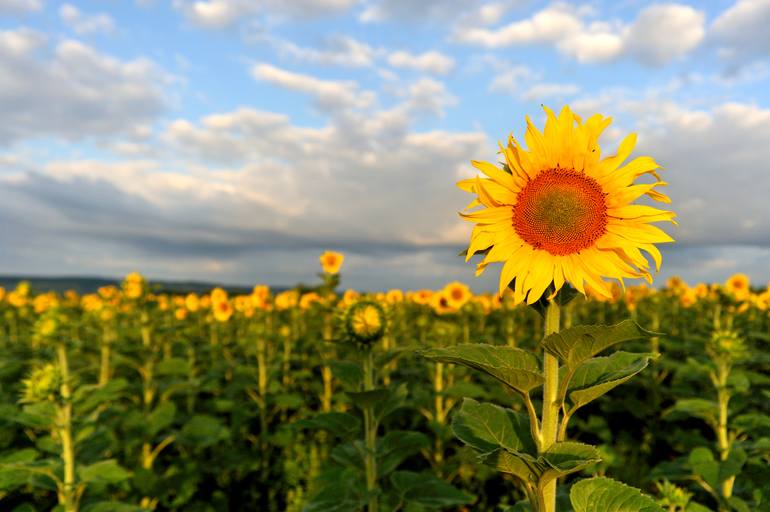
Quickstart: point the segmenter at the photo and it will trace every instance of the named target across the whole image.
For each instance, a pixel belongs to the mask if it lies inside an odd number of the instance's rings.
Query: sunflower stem
[[[542,413],[542,423],[540,449],[541,454],[547,451],[557,441],[559,417],[559,403],[557,402],[559,382],[559,366],[558,359],[544,350],[544,379]],[[544,336],[559,332],[560,324],[560,308],[557,300],[550,300],[546,312],[544,324]],[[556,512],[556,490],[557,480],[555,479],[541,488],[539,500],[542,505],[542,512]]]
[[[377,481],[376,446],[377,424],[372,405],[366,405],[364,412],[365,440],[365,466],[367,493],[369,497],[368,506],[368,512],[378,512]],[[375,388],[374,377],[374,366],[373,355],[371,347],[365,349],[364,365],[364,391],[370,391]]]

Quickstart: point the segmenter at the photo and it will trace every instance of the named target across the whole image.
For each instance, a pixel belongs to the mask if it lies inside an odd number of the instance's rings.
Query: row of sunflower
[[[3,510],[47,510],[58,504],[64,510],[222,510],[239,508],[266,510],[334,510],[344,489],[352,511],[364,506],[376,491],[384,510],[405,502],[424,509],[492,509],[524,498],[500,474],[473,463],[470,450],[453,439],[451,422],[463,398],[512,401],[485,377],[445,363],[416,357],[412,351],[485,341],[512,347],[536,347],[544,320],[530,308],[514,306],[511,295],[473,294],[465,284],[453,282],[441,289],[366,294],[329,288],[340,276],[326,271],[315,289],[274,291],[257,285],[251,293],[233,295],[218,287],[205,294],[162,294],[138,273],[127,276],[121,287],[105,287],[90,295],[34,293],[26,283],[0,293],[3,349],[0,471]],[[770,434],[768,334],[768,290],[752,288],[745,276],[735,275],[723,285],[689,285],[673,277],[662,290],[636,285],[600,301],[577,299],[569,303],[565,321],[612,323],[628,315],[669,335],[637,342],[638,348],[657,355],[648,373],[582,410],[569,438],[597,440],[603,460],[583,470],[586,474],[612,475],[653,495],[670,510],[758,509],[766,503]],[[363,410],[387,403],[376,424],[378,473],[367,491],[365,462],[356,462]],[[362,362],[368,352],[373,358],[375,391],[365,390]],[[379,393],[376,404],[367,402],[367,394]],[[351,321],[346,312],[364,305]]]

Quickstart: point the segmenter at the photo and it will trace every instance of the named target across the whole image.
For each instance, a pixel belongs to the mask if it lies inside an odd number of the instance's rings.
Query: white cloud
[[[58,43],[48,52],[37,51],[47,46],[45,35],[28,29],[0,31],[0,116],[4,120],[0,127],[0,143],[6,144],[19,139],[55,136],[71,140],[92,136],[98,138],[119,134],[134,134],[156,119],[165,108],[167,100],[162,88],[172,79],[152,62],[146,59],[123,61],[107,55],[79,42],[67,40]]]
[[[23,218],[11,212],[27,211],[26,235],[35,239],[38,251],[55,246],[79,261],[60,263],[60,268],[93,268],[120,273],[132,260],[167,276],[203,275],[207,277],[241,279],[245,273],[272,277],[275,284],[297,280],[296,264],[329,246],[348,253],[346,279],[354,275],[358,286],[378,285],[367,270],[355,270],[356,261],[367,262],[365,254],[374,252],[389,275],[399,270],[391,267],[406,258],[425,259],[420,252],[435,251],[448,255],[440,265],[430,255],[431,269],[419,284],[425,285],[428,273],[444,270],[429,281],[444,280],[448,271],[466,270],[452,254],[468,236],[468,226],[452,213],[464,205],[465,195],[453,185],[459,176],[469,172],[469,159],[493,153],[483,132],[455,133],[441,130],[414,132],[410,125],[423,96],[440,96],[444,88],[437,82],[427,79],[415,83],[401,103],[392,109],[344,113],[321,127],[298,126],[285,115],[246,108],[207,116],[199,120],[177,119],[168,126],[158,143],[167,149],[156,159],[127,159],[108,162],[91,159],[59,159],[0,181],[0,215]],[[18,240],[22,232],[19,224],[6,231],[7,240]],[[30,244],[13,244],[14,255],[29,248]],[[23,265],[41,264],[38,258],[23,258]],[[67,243],[59,239],[64,235],[79,244]],[[282,268],[287,260],[294,262],[291,269]],[[270,257],[254,257],[269,251]],[[87,245],[90,255],[79,249]]]
[[[414,54],[404,51],[397,51],[391,53],[388,57],[388,62],[392,67],[413,69],[428,73],[437,74],[445,74],[451,71],[455,64],[454,59],[436,51],[430,51],[419,54]]]
[[[337,35],[325,40],[322,44],[321,48],[307,47],[300,46],[288,40],[277,38],[269,38],[268,41],[275,46],[281,55],[290,57],[297,60],[325,66],[332,65],[351,67],[365,67],[372,66],[375,58],[379,52],[367,44],[348,36]]]
[[[408,0],[371,0],[359,16],[359,21],[366,23],[372,23],[393,20],[405,23],[418,24],[437,22],[448,22],[454,20],[486,24],[496,22],[500,18],[513,2],[509,1],[488,3],[477,0],[424,0],[420,1]]]
[[[253,66],[251,70],[252,75],[256,80],[265,81],[287,89],[307,94],[316,98],[319,106],[324,109],[353,108],[365,108],[372,105],[376,98],[372,91],[360,91],[355,81],[344,81],[324,80],[308,75],[293,72],[264,63],[258,63]]]
[[[59,14],[64,23],[76,33],[80,35],[95,34],[109,34],[116,28],[113,20],[109,15],[102,13],[91,15],[84,14],[74,6],[70,4],[63,4],[59,10]]]
[[[686,54],[697,46],[703,39],[705,34],[704,21],[705,17],[703,12],[696,10],[689,6],[676,4],[661,4],[648,7],[641,11],[629,29],[625,37],[625,51],[644,63],[653,66],[663,65]]]
[[[525,66],[517,65],[507,65],[502,62],[492,62],[492,68],[500,70],[488,86],[488,91],[504,93],[516,97],[525,102],[538,102],[552,98],[561,99],[573,96],[581,90],[577,84],[565,83],[555,83],[543,81],[543,75]]]
[[[521,96],[525,101],[539,101],[552,98],[561,99],[567,97],[573,96],[580,91],[580,87],[574,84],[546,83],[538,83],[526,90]]]
[[[406,106],[410,111],[418,113],[427,113],[439,117],[443,116],[445,107],[457,105],[457,98],[450,94],[443,83],[429,78],[422,78],[408,88],[408,94],[409,98]]]
[[[205,28],[222,29],[235,25],[242,21],[261,14],[295,18],[311,18],[336,14],[343,12],[355,4],[357,0],[267,0],[263,2],[258,2],[254,0],[173,0],[173,6],[194,23]]]
[[[16,14],[40,11],[43,7],[43,0],[0,0],[0,13],[5,13]]]
[[[711,25],[710,36],[715,42],[721,46],[723,56],[728,60],[739,64],[751,59],[765,57],[770,54],[770,6],[770,0],[740,0],[723,12]]]
[[[519,92],[523,83],[532,81],[538,76],[528,67],[519,65],[515,66],[505,67],[502,72],[496,75],[488,87],[489,91],[496,92],[504,92],[510,94],[515,94]]]
[[[535,13],[531,17],[515,21],[495,29],[475,27],[457,27],[453,38],[459,42],[492,48],[538,44],[553,45],[559,52],[582,62],[603,62],[629,55],[648,65],[661,65],[681,56],[694,48],[704,36],[704,15],[688,6],[676,4],[655,5],[642,10],[630,27],[619,21],[588,20],[594,14],[591,9],[563,3],[555,3]]]

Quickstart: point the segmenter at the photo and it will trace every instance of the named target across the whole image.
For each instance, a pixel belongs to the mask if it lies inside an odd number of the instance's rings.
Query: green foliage
[[[572,486],[570,493],[571,501],[575,512],[663,512],[662,508],[651,498],[643,494],[638,490],[608,478],[596,477],[578,482]]]
[[[537,358],[532,354],[524,350],[510,347],[479,344],[466,344],[453,347],[429,349],[419,352],[423,357],[435,361],[462,365],[477,370],[490,376],[518,393],[526,394],[536,387],[542,385],[543,378]]]

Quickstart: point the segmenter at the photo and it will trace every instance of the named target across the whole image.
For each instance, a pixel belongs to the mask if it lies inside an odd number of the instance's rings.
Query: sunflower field
[[[535,308],[513,305],[512,295],[473,295],[464,284],[452,283],[439,291],[388,292],[363,297],[354,291],[334,292],[337,274],[324,274],[325,281],[314,290],[273,292],[260,285],[249,295],[230,296],[221,288],[204,295],[172,296],[158,293],[138,275],[129,275],[121,288],[107,287],[89,295],[33,293],[24,284],[2,295],[3,331],[0,477],[2,510],[76,510],[125,511],[154,510],[362,510],[367,504],[363,412],[373,406],[377,422],[375,487],[381,510],[524,510],[524,495],[510,475],[478,462],[475,452],[452,434],[463,428],[461,413],[491,401],[525,415],[526,406],[492,374],[419,356],[473,342],[514,349],[536,349],[545,321]],[[597,445],[589,464],[580,467],[579,474],[613,478],[643,490],[651,499],[648,510],[693,511],[719,510],[768,511],[770,450],[769,291],[751,290],[745,276],[735,276],[723,286],[689,285],[672,279],[664,290],[635,286],[607,301],[574,299],[562,309],[566,328],[583,323],[616,324],[628,318],[666,334],[629,340],[622,348],[646,354],[641,360],[612,351],[598,381],[586,384],[618,388],[578,410],[566,434],[569,440]],[[362,391],[368,355],[373,359],[373,391]],[[371,345],[351,339],[351,335],[373,335]],[[366,306],[357,316],[345,318],[356,304]]]
[[[511,137],[500,149],[502,163],[471,162],[482,175],[457,184],[475,197],[462,216],[474,224],[465,259],[481,254],[476,273],[502,262],[498,291],[474,295],[468,285],[453,281],[441,289],[366,293],[340,287],[345,255],[329,251],[320,256],[321,273],[315,285],[277,290],[258,284],[248,295],[215,288],[204,294],[170,294],[133,272],[120,284],[83,295],[32,290],[27,282],[0,292],[0,509],[17,512],[249,511],[332,512],[510,511],[515,512],[770,512],[770,288],[752,287],[747,276],[738,273],[722,284],[688,284],[674,277],[656,288],[651,282],[663,259],[656,245],[674,241],[655,222],[674,223],[675,213],[633,201],[669,202],[655,160],[640,156],[623,165],[635,146],[635,135],[624,138],[616,154],[602,159],[597,140],[610,121],[598,114],[584,121],[565,107],[557,117],[550,109],[542,133],[527,119],[526,149]]]

